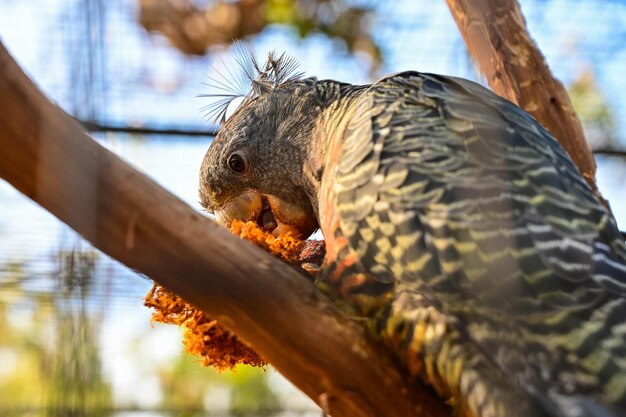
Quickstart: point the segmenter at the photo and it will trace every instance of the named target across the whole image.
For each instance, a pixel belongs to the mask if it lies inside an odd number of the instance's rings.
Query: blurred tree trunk
[[[608,208],[608,203],[601,197],[595,182],[596,163],[590,147],[585,138],[581,124],[574,110],[568,94],[561,82],[554,78],[541,53],[529,33],[517,0],[446,0],[471,55],[485,76],[491,88],[498,94],[525,109],[550,131],[566,150],[592,189]]]

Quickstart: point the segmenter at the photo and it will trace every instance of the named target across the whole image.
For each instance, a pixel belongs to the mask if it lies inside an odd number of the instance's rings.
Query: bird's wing
[[[335,191],[340,230],[369,278],[350,285],[351,294],[371,291],[372,285],[392,286],[394,295],[413,293],[428,300],[445,319],[446,325],[460,335],[462,345],[476,350],[476,354],[528,391],[538,402],[549,401],[550,407],[564,394],[582,409],[597,400],[626,407],[626,249],[613,219],[594,195],[566,153],[543,127],[521,109],[474,83],[460,79],[410,72],[387,77],[372,86],[360,99],[359,106],[346,131],[337,172]],[[577,408],[569,402],[548,415],[577,415],[558,411]]]

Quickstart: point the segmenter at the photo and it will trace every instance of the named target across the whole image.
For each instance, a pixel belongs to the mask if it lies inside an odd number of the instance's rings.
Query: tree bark
[[[471,55],[485,76],[491,88],[498,94],[523,108],[545,126],[566,150],[594,192],[608,208],[608,204],[599,193],[595,180],[596,164],[590,147],[585,138],[581,124],[574,110],[568,94],[561,82],[554,78],[541,53],[528,32],[524,18],[516,0],[446,0]]]
[[[450,411],[429,389],[407,377],[391,360],[389,353],[367,339],[361,327],[351,321],[294,269],[248,242],[238,238],[188,206],[91,139],[80,126],[43,96],[24,74],[0,43],[0,176],[67,224],[105,253],[154,279],[208,314],[249,342],[258,352],[333,417],[399,416],[448,416]]]

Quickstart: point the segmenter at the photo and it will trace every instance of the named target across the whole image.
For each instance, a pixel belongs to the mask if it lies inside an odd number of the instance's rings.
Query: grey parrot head
[[[298,235],[306,237],[319,227],[316,216],[315,198],[311,191],[312,187],[305,178],[303,171],[320,107],[315,102],[315,78],[303,79],[297,78],[278,84],[262,85],[259,93],[247,97],[232,115],[224,121],[218,134],[206,153],[200,171],[200,201],[207,211],[214,213],[219,222],[228,225],[234,220],[255,221],[276,234],[291,231]]]

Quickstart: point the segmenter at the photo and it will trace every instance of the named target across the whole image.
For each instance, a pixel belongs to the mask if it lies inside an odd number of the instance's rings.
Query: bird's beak
[[[228,226],[235,220],[248,221],[257,221],[262,212],[262,200],[259,194],[251,190],[240,194],[226,202],[222,207],[215,210],[214,213],[218,222],[221,224]]]
[[[229,200],[220,208],[215,210],[215,215],[219,223],[229,226],[234,220],[249,221],[255,221],[263,228],[271,232],[276,236],[284,234],[289,232],[301,238],[305,238],[311,235],[318,227],[317,221],[312,209],[291,203],[273,195],[262,195],[253,190],[249,190]]]

